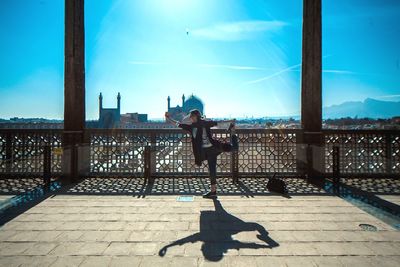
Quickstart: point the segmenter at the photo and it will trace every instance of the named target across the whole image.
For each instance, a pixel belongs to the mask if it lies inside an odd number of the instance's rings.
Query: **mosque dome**
[[[204,105],[202,101],[197,97],[192,94],[184,103],[184,108],[183,106],[184,112],[188,113],[189,111],[193,109],[198,109],[203,115],[204,113]]]

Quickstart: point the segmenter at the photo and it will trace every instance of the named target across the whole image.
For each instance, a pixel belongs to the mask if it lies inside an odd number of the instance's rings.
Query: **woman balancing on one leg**
[[[189,132],[191,136],[192,146],[196,165],[200,167],[204,160],[207,160],[209,169],[211,184],[211,190],[203,195],[203,197],[216,197],[216,167],[218,155],[224,152],[230,152],[238,150],[238,142],[237,137],[235,134],[235,120],[225,120],[217,121],[205,120],[200,111],[196,109],[190,111],[190,118],[191,124],[185,124],[175,120],[173,120],[168,112],[165,113],[165,116],[168,121]],[[219,123],[225,123],[230,122],[229,130],[231,133],[231,143],[223,143],[213,138],[211,134],[210,128],[217,125]]]

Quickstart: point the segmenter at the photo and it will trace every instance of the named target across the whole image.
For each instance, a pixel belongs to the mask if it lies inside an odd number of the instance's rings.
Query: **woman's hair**
[[[204,118],[201,113],[198,109],[194,109],[190,111],[190,116],[196,116],[198,120],[198,121],[204,119]]]

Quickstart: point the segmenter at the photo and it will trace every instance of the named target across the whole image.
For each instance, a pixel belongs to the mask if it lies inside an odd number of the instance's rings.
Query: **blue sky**
[[[151,118],[161,118],[166,108],[166,99],[169,94],[173,106],[180,104],[182,93],[198,95],[205,103],[205,112],[208,117],[278,116],[298,114],[300,110],[300,92],[302,0],[279,1],[257,0],[167,0],[85,0],[86,51],[86,97],[87,119],[96,119],[98,115],[98,93],[103,92],[105,108],[116,106],[116,96],[119,91],[122,96],[122,112],[135,112],[148,113]],[[400,102],[400,1],[378,0],[324,0],[323,8],[323,105],[328,106],[346,101],[359,101],[368,97]],[[0,118],[19,117],[36,117],[63,118],[63,90],[64,0],[0,0]]]

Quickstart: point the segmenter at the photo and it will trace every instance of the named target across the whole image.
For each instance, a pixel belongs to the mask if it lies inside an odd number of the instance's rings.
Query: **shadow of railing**
[[[342,184],[349,186],[355,189],[361,190],[365,192],[382,195],[387,195],[385,194],[394,195],[400,195],[400,179],[384,178],[374,178],[351,178],[341,179]]]
[[[11,220],[33,207],[50,197],[54,196],[57,191],[61,190],[61,183],[55,180],[50,182],[46,184],[38,182],[36,178],[32,181],[36,182],[34,187],[27,187],[19,186],[18,188],[22,190],[23,192],[12,191],[15,185],[11,183],[11,189],[6,189],[6,195],[4,192],[0,192],[0,196],[10,196],[7,198],[3,198],[0,202],[0,227]],[[8,195],[10,192],[18,194],[12,195]],[[5,180],[1,178],[0,183]],[[1,189],[5,188],[3,185]],[[30,186],[33,183],[29,183]]]
[[[12,196],[21,194],[29,192],[38,188],[46,186],[45,181],[44,183],[43,178],[39,177],[28,178],[22,177],[24,178],[11,178],[13,179],[1,178],[0,181],[0,196]],[[51,183],[52,182],[56,181],[56,179],[51,179]]]
[[[390,225],[395,229],[400,230],[400,206],[396,203],[383,199],[382,195],[398,196],[399,194],[395,192],[399,190],[400,180],[391,180],[397,182],[393,194],[388,193],[382,194],[380,190],[366,186],[363,186],[363,182],[368,182],[364,180],[358,181],[355,186],[346,183],[346,178],[341,180],[345,182],[335,182],[328,179],[324,183],[324,191],[331,193],[366,212],[384,222]],[[379,180],[384,181],[387,179],[374,179],[374,181]]]
[[[135,177],[131,178],[125,177],[114,178],[98,177],[90,177],[82,180],[60,190],[60,194],[77,194],[100,195],[130,195],[140,197],[144,197],[147,195],[200,195],[209,189],[209,179],[206,177],[177,177],[159,178],[155,179],[153,183],[147,183],[145,178]],[[240,178],[238,182],[234,183],[230,177],[217,177],[218,194],[223,195],[239,195],[247,197],[251,197],[263,195],[272,195],[267,189],[268,178],[254,177],[248,177]],[[361,179],[346,178],[341,180],[344,185],[347,185],[363,191],[375,194],[381,194],[400,195],[400,179],[381,178]],[[16,195],[25,193],[43,185],[43,179],[39,178],[23,178],[19,179],[0,179],[0,195]],[[321,195],[332,194],[315,185],[308,183],[306,179],[300,178],[281,178],[286,182],[289,195]]]
[[[128,178],[124,177],[120,178],[94,178],[86,178],[62,191],[61,194],[90,195],[131,195],[137,197],[144,197],[147,195],[200,195],[209,189],[209,178],[194,177],[190,178],[185,177],[175,178],[156,178],[153,183],[147,183],[145,178]],[[241,178],[238,183],[234,183],[231,178],[225,177],[217,178],[217,190],[219,195],[238,195],[250,198],[255,196],[272,195],[267,189],[268,178],[253,177]],[[287,184],[288,192],[289,195],[324,195],[329,194],[323,189],[309,183],[304,179],[300,178],[283,178]]]

